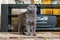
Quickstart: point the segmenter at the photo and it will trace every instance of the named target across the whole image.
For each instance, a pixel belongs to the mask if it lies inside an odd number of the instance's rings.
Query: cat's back
[[[27,12],[26,12],[19,14],[19,21],[21,25],[25,25],[26,23],[26,16]]]

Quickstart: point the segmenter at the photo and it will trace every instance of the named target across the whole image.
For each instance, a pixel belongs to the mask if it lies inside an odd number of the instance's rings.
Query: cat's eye
[[[30,8],[32,8],[31,5]]]
[[[34,6],[34,8],[35,8],[35,7]]]

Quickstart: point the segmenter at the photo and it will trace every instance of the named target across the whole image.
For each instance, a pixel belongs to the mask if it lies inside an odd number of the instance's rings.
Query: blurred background
[[[1,27],[1,4],[57,4],[55,5],[60,4],[60,0],[0,0],[0,27]],[[56,15],[60,15],[60,9],[41,9],[40,12],[41,10],[41,14],[47,14]],[[11,19],[12,23],[8,25],[14,28],[15,30],[17,28],[18,24],[18,18],[16,17],[12,17]],[[18,15],[23,12],[26,12],[26,9],[12,9],[11,11],[12,15]],[[57,17],[57,23],[56,27],[60,27],[60,20],[59,22],[60,18],[60,17]],[[1,29],[1,28],[0,28],[0,29]]]

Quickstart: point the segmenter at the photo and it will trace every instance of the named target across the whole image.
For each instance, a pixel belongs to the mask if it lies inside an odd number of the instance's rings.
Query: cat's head
[[[31,12],[32,13],[37,13],[37,7],[34,5],[32,4],[27,7],[27,11]]]

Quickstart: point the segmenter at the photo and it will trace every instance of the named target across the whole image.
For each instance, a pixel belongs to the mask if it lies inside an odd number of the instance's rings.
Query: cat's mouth
[[[34,10],[32,10],[28,12],[33,13],[34,13]]]

